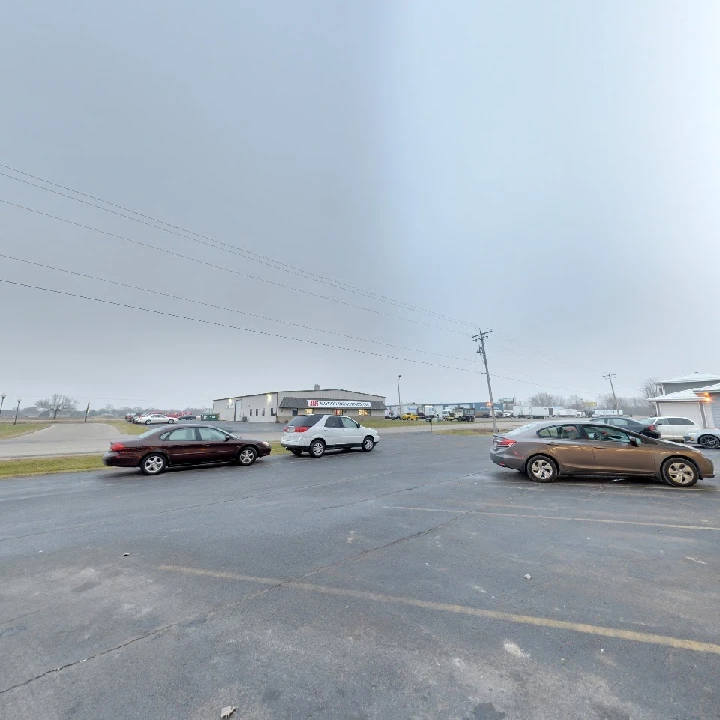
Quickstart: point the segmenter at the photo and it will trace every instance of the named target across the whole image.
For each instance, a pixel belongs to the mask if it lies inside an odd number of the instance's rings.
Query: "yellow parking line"
[[[700,530],[720,531],[720,527],[715,526],[693,525],[638,521],[594,518],[590,517],[552,516],[516,513],[505,513],[493,511],[452,509],[432,508],[401,506],[382,506],[386,509],[407,510],[415,511],[455,513],[462,512],[468,515],[475,515],[479,514],[506,517],[514,517],[535,519],[601,523],[673,528],[677,529]]]
[[[441,603],[400,596],[393,596],[364,591],[347,589],[272,578],[252,576],[229,572],[208,570],[172,565],[159,566],[160,570],[199,576],[220,578],[288,588],[327,595],[342,597],[457,614],[502,621],[570,631],[586,634],[663,646],[684,650],[716,654],[720,655],[720,645],[716,644],[615,628],[558,620],[549,618],[490,610],[462,605]]]

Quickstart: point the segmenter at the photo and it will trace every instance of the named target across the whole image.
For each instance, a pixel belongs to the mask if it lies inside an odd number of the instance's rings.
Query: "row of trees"
[[[85,417],[86,407],[78,409],[79,403],[75,398],[61,394],[55,394],[50,397],[37,400],[33,406],[21,408],[20,416],[38,416],[54,419],[61,417]],[[206,409],[199,408],[169,409],[161,410],[156,407],[128,406],[117,408],[107,403],[104,407],[89,410],[88,417],[102,417],[123,418],[128,414],[150,412],[185,413],[195,415],[203,413]]]
[[[553,406],[569,408],[583,411],[593,406],[593,402],[597,402],[597,407],[608,409],[613,409],[617,400],[617,408],[626,414],[635,415],[644,415],[651,414],[654,409],[648,399],[661,394],[661,389],[657,380],[653,378],[648,378],[639,389],[640,395],[633,397],[627,397],[619,396],[615,399],[611,393],[600,394],[592,401],[588,398],[584,398],[578,395],[563,396],[544,392],[536,393],[525,403],[530,406],[545,407]]]

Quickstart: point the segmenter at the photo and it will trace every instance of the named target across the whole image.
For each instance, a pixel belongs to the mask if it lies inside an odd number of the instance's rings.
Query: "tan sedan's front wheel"
[[[663,480],[668,484],[674,487],[691,487],[697,483],[699,476],[698,471],[694,464],[685,458],[679,457],[670,458],[664,462],[661,471]]]
[[[553,482],[558,477],[558,471],[556,463],[550,458],[542,455],[538,455],[530,458],[527,463],[526,467],[526,471],[528,475],[533,481],[543,483]]]

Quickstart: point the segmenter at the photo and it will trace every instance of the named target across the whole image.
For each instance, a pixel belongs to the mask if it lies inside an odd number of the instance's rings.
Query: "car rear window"
[[[527,431],[537,427],[543,423],[531,423],[513,429],[507,432],[503,433],[504,436],[510,436],[522,434]]]
[[[141,439],[149,437],[153,435],[158,435],[165,430],[162,429],[154,428],[141,433],[133,439]]]
[[[311,427],[315,425],[324,415],[318,414],[314,414],[312,415],[301,416],[299,415],[293,418],[287,425],[293,427],[299,426],[306,427]]]

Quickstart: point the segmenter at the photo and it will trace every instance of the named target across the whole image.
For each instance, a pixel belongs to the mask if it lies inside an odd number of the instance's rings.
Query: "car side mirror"
[[[229,441],[232,438],[229,436],[225,436],[225,442]]]
[[[633,447],[638,447],[642,444],[641,443],[639,439],[635,437],[630,437],[630,445],[635,446]]]

